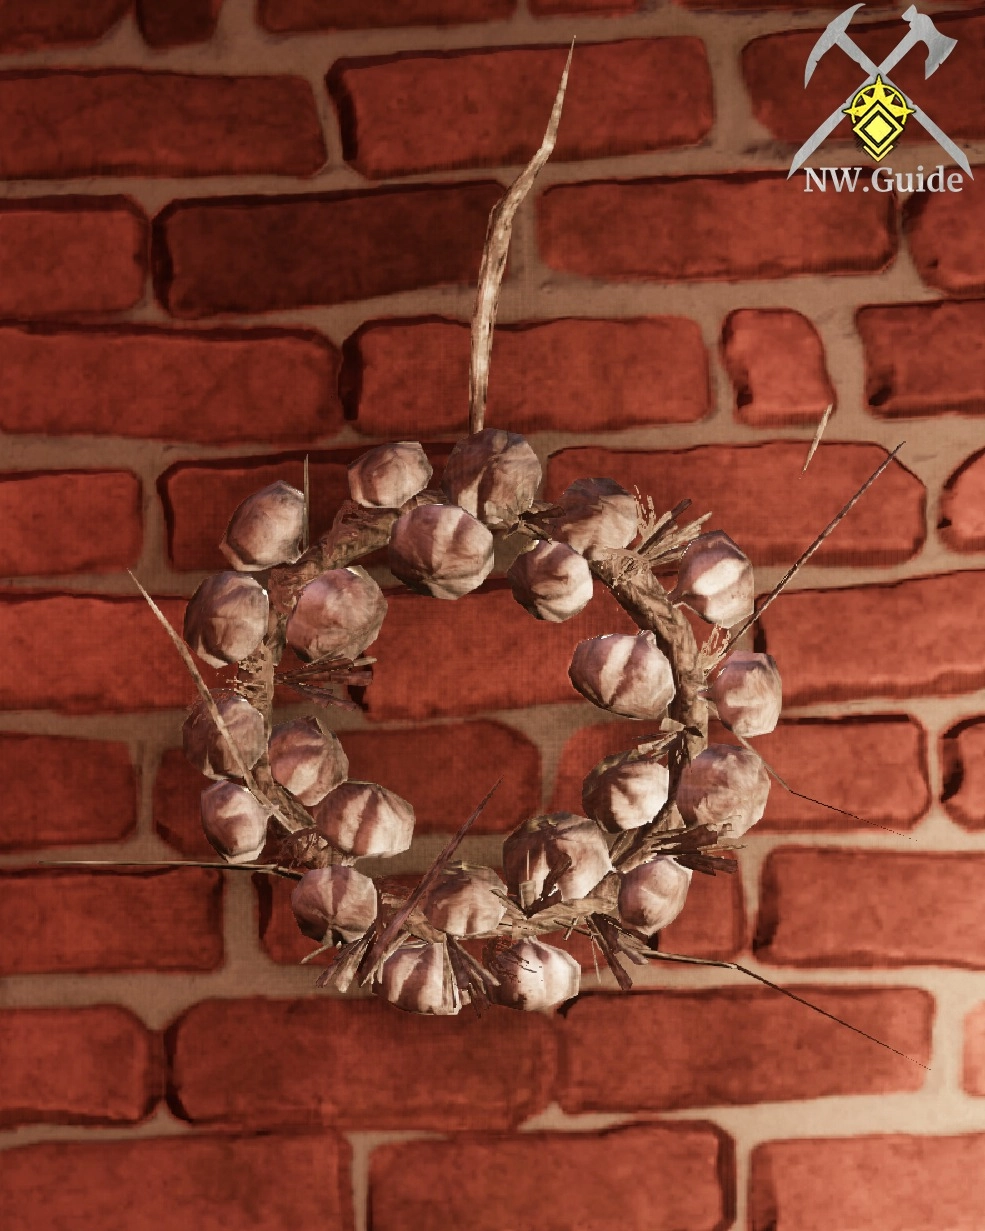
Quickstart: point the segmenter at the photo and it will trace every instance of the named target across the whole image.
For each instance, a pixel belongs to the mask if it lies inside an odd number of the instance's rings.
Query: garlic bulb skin
[[[570,954],[536,939],[523,939],[496,953],[489,963],[490,972],[500,981],[494,995],[498,1003],[520,1010],[533,1011],[554,1008],[577,995],[580,990],[581,969],[578,963]]]
[[[191,710],[182,728],[183,750],[187,760],[197,769],[209,778],[218,779],[243,776],[233,754],[204,701],[200,700]],[[213,700],[246,768],[252,770],[265,751],[266,743],[263,715],[241,696],[229,690],[213,693]]]
[[[410,940],[403,944],[383,962],[376,989],[394,1006],[408,1012],[435,1015],[456,1015],[462,1007],[462,998],[455,979],[447,974],[445,943]]]
[[[520,515],[530,509],[542,478],[541,466],[536,454],[523,436],[498,429],[487,428],[463,438],[452,449],[442,474],[441,487],[449,502],[461,507],[489,528],[508,528],[515,525]]]
[[[351,867],[334,865],[328,867],[307,870],[291,893],[292,909],[300,932],[316,942],[325,943],[332,932],[340,932],[346,942],[363,935],[376,919],[378,908],[378,894],[373,880]]]
[[[753,615],[755,595],[753,570],[750,561],[727,534],[720,530],[697,536],[688,546],[682,556],[676,585],[669,597],[673,603],[685,603],[706,622],[730,629]]]
[[[420,443],[411,441],[401,441],[379,445],[369,450],[348,466],[347,472],[351,496],[355,502],[366,507],[394,509],[400,507],[427,487],[433,472],[432,467]]]
[[[605,634],[580,642],[573,653],[569,669],[569,679],[577,691],[600,708],[625,717],[647,719],[663,717],[676,692],[670,661],[658,647],[653,632],[645,631],[634,636],[629,634]]]
[[[321,725],[316,717],[305,717],[274,727],[269,740],[268,757],[273,778],[307,807],[320,803],[329,792],[346,780],[348,772],[348,759],[337,737]]]
[[[561,622],[579,614],[593,597],[593,580],[589,566],[584,557],[565,544],[542,540],[537,542],[531,550],[521,553],[512,564],[507,573],[515,599],[535,618],[551,622]]]
[[[556,882],[563,902],[585,898],[613,868],[604,836],[596,824],[588,818],[565,812],[538,815],[529,819],[512,831],[503,843],[503,871],[510,890],[525,907],[542,895],[548,877],[561,869],[569,858],[572,865],[561,873]]]
[[[342,853],[358,857],[396,855],[407,849],[412,841],[416,814],[410,803],[379,784],[348,780],[331,791],[312,810],[314,824],[320,834]]]
[[[279,564],[295,562],[300,557],[304,515],[304,494],[284,481],[277,481],[250,496],[238,506],[228,525],[219,549],[235,569],[241,571],[259,571]]]
[[[286,626],[286,641],[301,659],[310,663],[325,658],[355,660],[377,639],[387,610],[387,603],[381,589],[364,568],[354,565],[349,567],[329,570],[316,577],[301,590]]]
[[[461,597],[479,587],[492,570],[494,562],[494,540],[490,530],[465,510],[456,505],[426,504],[410,510],[397,518],[392,528],[388,549],[388,562],[393,575],[411,590],[437,598],[451,600]]]
[[[467,938],[496,930],[506,911],[506,904],[501,895],[505,896],[506,887],[493,870],[486,867],[471,867],[459,866],[445,871],[436,884],[427,894],[422,905],[423,913],[432,926],[453,936]]]
[[[765,810],[770,786],[769,774],[761,758],[751,750],[731,745],[711,744],[683,769],[675,802],[688,825],[702,824],[714,829],[724,836],[740,837],[761,819]]]
[[[588,556],[594,549],[621,549],[627,547],[638,534],[638,508],[635,498],[619,484],[608,478],[584,478],[576,481],[567,488],[557,502],[563,511],[551,521],[551,537]]]
[[[618,899],[619,916],[627,926],[649,936],[666,928],[678,917],[683,909],[693,873],[673,858],[664,856],[653,859],[621,875]]]
[[[229,570],[211,576],[201,583],[189,601],[184,615],[183,634],[187,644],[205,663],[218,668],[242,661],[258,648],[267,632],[269,612],[269,600],[266,592],[256,580],[241,573]]]
[[[583,783],[582,797],[584,812],[608,831],[614,833],[637,828],[652,822],[667,802],[669,791],[669,769],[654,757],[643,757],[631,750],[604,759],[586,777]]]
[[[737,735],[747,738],[769,734],[777,727],[782,707],[782,683],[776,662],[769,654],[735,651],[727,658],[707,691],[709,699],[714,703],[722,721]]]
[[[265,844],[269,813],[246,787],[223,779],[211,785],[202,792],[200,801],[203,829],[210,845],[231,864],[249,863],[259,858]]]

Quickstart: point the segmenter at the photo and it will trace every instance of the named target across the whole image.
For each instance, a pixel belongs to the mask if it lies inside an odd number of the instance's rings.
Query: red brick
[[[665,952],[712,960],[734,960],[745,945],[745,912],[741,876],[737,873],[709,875],[697,873],[692,877],[685,908],[680,916],[660,934],[657,947]],[[673,969],[667,963],[655,958],[651,964],[661,970]]]
[[[214,859],[217,855],[203,834],[200,812],[200,794],[210,781],[190,765],[180,748],[172,748],[163,753],[154,781],[152,809],[155,833],[184,856],[199,859]]]
[[[4,765],[4,794],[0,817],[0,850],[25,850],[62,845],[77,846],[122,840],[134,831],[137,819],[137,780],[126,743],[5,732],[0,737],[0,757]]]
[[[658,511],[669,509],[686,496],[693,501],[688,518],[713,510],[714,518],[705,528],[724,528],[756,565],[792,563],[887,456],[880,446],[856,443],[821,443],[805,475],[806,442],[781,441],[745,446],[701,446],[683,450],[650,451],[576,447],[552,454],[547,467],[544,497],[556,500],[569,484],[584,475],[604,475],[652,497]],[[922,547],[925,534],[925,490],[918,478],[896,461],[880,478],[877,490],[857,506],[813,557],[814,564],[891,564],[908,559]]]
[[[23,317],[112,312],[130,309],[142,298],[147,268],[148,222],[141,210],[126,198],[115,196],[91,197],[67,196],[29,200],[8,200],[0,204],[0,264],[5,272],[0,284],[0,314]]]
[[[379,178],[426,171],[526,163],[540,144],[567,55],[567,46],[435,53],[337,61],[326,79],[341,123],[344,157],[365,176]],[[572,72],[553,159],[564,161],[629,154],[697,143],[709,132],[714,116],[710,72],[703,42],[694,36],[579,44],[576,71]]]
[[[977,615],[985,601],[985,573],[967,570],[947,575],[923,577],[891,584],[817,591],[792,591],[781,595],[762,618],[759,645],[777,659],[783,677],[785,705],[791,706],[868,697],[904,697],[975,692],[985,684],[985,629]],[[879,499],[877,488],[865,498]]]
[[[65,471],[57,472],[9,472],[0,475],[0,522],[5,528],[0,544],[0,574],[7,577],[78,572],[109,572],[134,566],[139,558],[143,533],[141,485],[138,477],[129,471]]]
[[[985,410],[985,379],[976,356],[985,319],[985,302],[938,303],[874,306],[861,309],[856,316],[856,324],[865,349],[865,388],[869,412],[883,418],[960,414],[982,414]]]
[[[137,0],[137,23],[144,39],[151,47],[160,48],[209,41],[214,34],[223,0],[164,0]]]
[[[256,874],[252,878],[256,895],[257,907],[258,934],[262,948],[271,960],[281,965],[297,965],[317,948],[317,944],[302,934],[298,928],[290,904],[291,893],[296,882],[275,876]],[[324,967],[332,961],[334,950],[321,955],[309,964],[314,967]]]
[[[155,279],[159,298],[174,316],[193,319],[228,312],[252,313],[365,299],[442,284],[473,284],[477,277],[489,212],[503,193],[502,185],[481,181],[460,184],[294,197],[215,198],[171,204],[155,220]]]
[[[124,175],[191,176],[229,174],[313,175],[324,164],[326,153],[311,86],[301,78],[269,75],[226,77],[120,69],[39,71],[0,73],[0,126],[8,135],[0,155],[0,176],[9,179],[59,179],[77,176]]]
[[[760,913],[753,947],[761,961],[790,966],[866,966],[941,965],[968,968],[985,968],[985,928],[980,909],[981,878],[985,872],[985,858],[973,853],[937,852],[930,854],[840,849],[781,848],[770,853],[763,869]]]
[[[142,597],[136,599],[80,594],[16,594],[0,600],[0,639],[7,648],[0,671],[0,709],[53,709],[63,713],[135,712],[150,709],[184,708],[196,698],[195,686],[168,636]],[[164,598],[155,600],[174,628],[180,631],[186,603],[184,599]],[[202,664],[203,677],[211,684],[222,677]]]
[[[721,279],[771,279],[803,274],[857,274],[885,269],[896,253],[893,199],[879,194],[832,196],[803,194],[801,184],[780,174],[743,173],[726,176],[681,177],[557,186],[546,189],[538,201],[538,230],[541,258],[553,269],[597,279],[670,281]]]
[[[937,528],[945,544],[953,551],[980,551],[985,549],[985,452],[979,452],[966,459],[962,464],[947,480],[942,490],[939,516]]]
[[[827,1231],[831,1228],[865,1228],[869,1231],[972,1231],[980,1225],[985,1198],[985,1135],[958,1136],[885,1134],[877,1136],[836,1139],[809,1139],[766,1143],[753,1149],[750,1188],[750,1231]]]
[[[902,1058],[772,989],[734,988],[687,992],[663,990],[628,993],[593,993],[579,998],[566,1013],[562,1034],[558,1103],[567,1112],[633,1112],[799,1100],[839,1095],[912,1091],[922,1086],[924,1070],[904,1057],[909,1055],[926,1065],[930,1054],[934,998],[923,990],[903,988],[832,988],[796,986],[795,994],[905,1053]]]
[[[551,1023],[541,1016],[491,1007],[478,1019],[470,1009],[453,1018],[429,1018],[403,1013],[380,1000],[345,1000],[322,995],[306,999],[211,1000],[197,1004],[172,1026],[172,1105],[177,1114],[197,1124],[234,1124],[238,1126],[329,1125],[340,1130],[404,1128],[445,1130],[512,1127],[546,1107],[555,1073],[554,1036]]]
[[[0,1063],[5,1075],[0,1101],[0,1128],[32,1123],[79,1124],[135,1123],[149,1115],[163,1092],[164,1055],[159,1036],[151,1034],[135,1015],[118,1005],[102,1005],[85,1007],[29,1008],[6,1008],[0,1016]]]
[[[795,12],[806,10],[839,7],[839,0],[797,0],[673,0],[689,9],[711,10],[726,12],[757,12],[767,10],[791,10]],[[891,0],[875,0],[866,7],[885,8],[891,4]]]
[[[15,0],[0,7],[0,52],[36,51],[47,47],[77,45],[95,42],[104,36],[131,8],[130,0],[90,0],[82,6],[74,0]]]
[[[128,972],[135,971],[212,971],[222,963],[222,873],[193,868],[136,872],[56,870],[6,870],[0,874],[0,929],[6,940],[2,964],[3,974]]]
[[[985,222],[985,187],[982,176],[983,168],[978,167],[975,180],[965,179],[960,193],[915,194],[907,201],[903,215],[903,230],[914,263],[921,278],[930,285],[957,294],[981,293],[985,288],[985,264],[979,247],[971,238]]]
[[[729,1221],[734,1158],[730,1140],[708,1123],[622,1127],[608,1131],[462,1136],[446,1141],[416,1141],[377,1146],[370,1158],[370,1201],[374,1231],[444,1231],[449,1227],[468,1227],[470,1231],[500,1231],[505,1227],[535,1227],[551,1231],[679,1231],[716,1231]]]
[[[545,16],[581,13],[602,16],[617,16],[634,12],[645,8],[645,0],[528,0],[528,11],[535,16]]]
[[[985,1005],[979,1004],[966,1016],[964,1024],[963,1071],[962,1088],[969,1093],[978,1096],[985,1096]]]
[[[424,25],[442,26],[500,20],[510,17],[516,8],[516,0],[402,0],[398,6],[391,0],[259,0],[258,19],[262,27],[273,33],[282,33],[326,29],[354,29]]]
[[[352,1231],[348,1144],[331,1133],[309,1136],[172,1136],[125,1140],[48,1142],[6,1150],[0,1188],[6,1231],[50,1231],[62,1227],[80,1231],[195,1231],[287,1231],[299,1227]]]
[[[267,330],[173,332],[139,327],[74,330],[11,326],[0,328],[0,365],[6,377],[0,390],[0,430],[43,435],[75,434],[138,437],[220,445],[249,443],[302,443],[333,434],[341,426],[342,415],[335,388],[339,363],[338,352],[320,336],[308,333]]]
[[[799,313],[783,309],[741,309],[728,314],[723,329],[722,340],[723,362],[734,387],[736,419],[754,426],[790,426],[816,422],[837,399],[826,368],[822,342],[810,320]]]
[[[690,423],[709,413],[711,401],[707,355],[697,322],[677,316],[610,320],[572,319],[496,328],[485,422],[520,433],[543,430],[597,432],[663,423]],[[397,321],[373,322],[357,330],[344,347],[342,396],[360,431],[378,437],[407,432],[417,437],[466,431],[470,330],[465,324],[434,317],[413,322]],[[653,399],[653,389],[661,390],[657,404]]]
[[[964,828],[974,830],[985,828],[985,720],[978,718],[959,723],[943,734],[941,741],[941,755],[944,783],[942,801],[949,816]]]

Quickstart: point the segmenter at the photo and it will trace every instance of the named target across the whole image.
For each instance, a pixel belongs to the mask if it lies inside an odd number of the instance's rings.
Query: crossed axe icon
[[[888,78],[889,73],[918,42],[926,44],[925,80],[936,71],[956,46],[956,40],[942,34],[935,27],[930,17],[919,13],[913,4],[901,15],[911,29],[880,65],[875,65],[846,33],[854,14],[865,5],[859,2],[831,21],[811,51],[805,70],[805,89],[821,57],[836,44],[869,75],[846,100],[842,107],[836,108],[795,154],[788,175],[788,179],[832,133],[844,117],[845,109],[850,107],[857,93],[880,77],[886,85],[898,90]],[[972,179],[973,174],[967,157],[924,112],[915,108],[913,117]]]

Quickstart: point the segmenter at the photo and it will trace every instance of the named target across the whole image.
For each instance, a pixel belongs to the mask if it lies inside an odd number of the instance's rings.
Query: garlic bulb
[[[637,828],[653,821],[667,801],[669,792],[669,769],[655,757],[643,756],[633,749],[605,758],[586,777],[583,783],[582,800],[585,813],[611,833]]]
[[[684,602],[705,621],[730,629],[753,614],[755,594],[753,570],[749,560],[728,535],[719,530],[697,536],[688,546],[682,555],[676,587],[669,597],[674,604]]]
[[[427,487],[433,472],[432,467],[420,443],[408,440],[380,445],[369,450],[347,467],[351,498],[362,506],[392,509],[398,508]]]
[[[618,549],[627,547],[638,534],[638,510],[635,498],[619,484],[608,478],[586,478],[575,481],[568,487],[557,502],[563,511],[551,521],[552,538],[563,542],[579,553],[588,554],[595,548]]]
[[[541,466],[536,454],[524,437],[504,430],[488,428],[467,436],[454,446],[443,471],[441,486],[449,502],[460,506],[485,525],[492,528],[508,528],[516,524],[520,514],[530,509],[542,478]]]
[[[338,851],[355,856],[391,856],[406,850],[411,844],[415,821],[414,809],[408,802],[379,784],[350,780],[331,790],[312,810],[315,827]]]
[[[676,694],[671,663],[658,647],[653,632],[647,631],[638,634],[606,634],[582,641],[575,648],[569,668],[569,678],[576,690],[596,705],[613,713],[632,718],[661,718]]]
[[[210,778],[241,777],[241,771],[225,738],[214,721],[205,702],[200,700],[191,710],[182,728],[184,755],[194,767]],[[252,770],[263,754],[266,744],[263,715],[241,696],[231,691],[213,693],[213,700],[246,768]]]
[[[376,919],[378,907],[378,894],[373,880],[351,867],[335,865],[306,871],[293,890],[291,896],[292,909],[300,931],[306,936],[323,944],[332,932],[340,932],[345,941],[351,941],[364,934]]]
[[[396,1007],[409,1012],[437,1015],[455,1015],[462,1008],[462,999],[456,981],[447,968],[446,950],[443,942],[431,943],[412,939],[403,944],[384,961],[376,988]]]
[[[584,557],[566,544],[543,540],[537,542],[532,549],[519,555],[507,572],[514,596],[523,608],[539,619],[552,622],[561,622],[581,612],[593,596],[593,580],[589,566]]]
[[[243,501],[232,516],[219,549],[237,571],[256,571],[284,563],[292,563],[300,557],[304,515],[304,497],[302,492],[283,481],[277,481],[252,495]]]
[[[711,744],[686,766],[681,776],[676,797],[677,805],[687,824],[703,824],[731,837],[740,837],[760,820],[765,810],[770,786],[769,774],[761,758],[754,751],[731,745]]]
[[[506,904],[501,895],[505,895],[507,888],[491,868],[458,866],[446,869],[436,884],[426,895],[422,905],[423,913],[433,927],[457,937],[469,937],[496,930],[506,911]]]
[[[412,509],[397,518],[392,528],[388,551],[389,566],[394,575],[411,590],[443,599],[456,599],[477,588],[491,572],[494,561],[494,542],[492,534],[481,522],[456,505],[432,505]]]
[[[346,780],[348,772],[348,759],[337,737],[314,717],[306,717],[274,727],[269,740],[268,758],[273,778],[307,807],[320,803],[329,792]]]
[[[776,661],[769,654],[736,651],[728,656],[708,690],[708,697],[715,705],[721,720],[738,735],[747,738],[768,734],[776,728],[782,708],[782,684]]]
[[[269,612],[269,600],[266,592],[254,578],[232,571],[223,571],[208,578],[197,588],[187,606],[184,617],[183,632],[186,643],[202,660],[214,667],[221,667],[241,661],[258,648],[267,632]]]
[[[237,864],[251,862],[259,858],[265,844],[269,811],[242,785],[223,779],[206,788],[201,795],[201,817],[205,835],[212,847],[230,863]]]
[[[324,572],[303,587],[286,625],[286,640],[299,657],[310,662],[326,658],[355,660],[376,640],[387,610],[387,603],[381,589],[364,568],[354,565]]]
[[[588,818],[565,812],[538,815],[529,819],[512,831],[503,843],[503,865],[505,877],[510,890],[525,907],[542,895],[548,876],[559,871],[571,859],[571,866],[561,873],[556,882],[563,901],[572,901],[586,897],[613,868],[604,836],[596,824]]]
[[[523,939],[496,953],[489,963],[489,970],[500,981],[495,993],[496,1002],[517,1009],[531,1011],[553,1008],[576,996],[580,990],[581,969],[578,963],[570,954],[536,939]]]
[[[621,875],[618,903],[619,916],[627,926],[649,936],[666,928],[677,918],[683,909],[693,872],[679,863],[673,858],[664,856],[655,858]]]

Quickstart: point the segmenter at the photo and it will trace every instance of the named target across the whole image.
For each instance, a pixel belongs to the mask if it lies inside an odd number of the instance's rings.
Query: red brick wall
[[[981,82],[985,11],[936,17],[959,47],[929,82],[912,52],[897,78],[982,167],[959,195],[808,194],[785,174],[793,150],[855,82],[857,72],[835,48],[804,92],[801,70],[817,32],[839,9],[738,0],[170,0],[10,0],[0,5],[0,536],[1,752],[0,1204],[6,1231],[213,1231],[557,1228],[564,1231],[979,1231],[985,1223],[985,846],[985,351],[985,95]],[[662,939],[676,953],[739,960],[897,1049],[890,1052],[760,985],[717,969],[648,967],[628,997],[594,981],[565,1017],[409,1018],[377,1002],[340,1003],[317,991],[281,885],[207,871],[52,871],[41,858],[155,859],[209,854],[196,819],[199,781],[176,749],[191,682],[124,572],[133,568],[175,622],[198,580],[223,563],[215,545],[236,502],[312,457],[315,532],[326,527],[343,491],[345,463],[369,443],[416,436],[438,461],[466,424],[469,319],[487,211],[540,140],[571,35],[578,37],[557,150],[518,217],[494,346],[488,423],[526,432],[545,464],[549,494],[581,475],[609,475],[652,496],[659,511],[688,496],[749,552],[764,593],[876,465],[904,437],[904,452],[767,615],[757,636],[783,672],[787,714],[762,752],[795,789],[865,818],[868,825],[774,789],[765,821],[747,838],[738,879],[696,877],[686,912]],[[496,579],[457,604],[396,596],[379,642],[367,713],[337,721],[354,774],[382,781],[416,804],[422,838],[394,870],[418,871],[499,775],[505,781],[465,849],[495,862],[502,833],[542,806],[577,807],[583,773],[627,741],[628,722],[605,720],[569,688],[564,667],[576,639],[627,625],[607,596],[560,627],[532,622]],[[880,59],[905,32],[897,8],[872,5],[878,27],[859,41]],[[890,162],[904,172],[942,157],[912,124]],[[837,408],[808,472],[800,466],[827,403]],[[853,146],[841,140],[820,161],[850,163]]]

